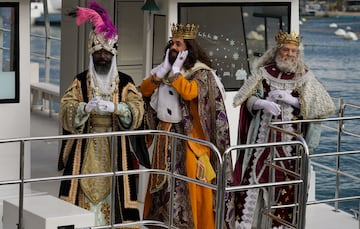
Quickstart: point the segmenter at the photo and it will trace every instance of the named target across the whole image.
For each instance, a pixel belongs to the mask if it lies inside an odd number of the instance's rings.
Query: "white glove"
[[[175,61],[172,67],[172,70],[173,74],[179,73],[181,68],[182,68],[183,64],[185,61],[188,54],[188,50],[183,51],[179,52]]]
[[[92,110],[96,109],[98,104],[100,100],[97,98],[93,98],[86,104],[85,109],[86,113],[90,113]]]
[[[162,63],[156,67],[151,70],[151,75],[154,75],[154,73],[157,77],[162,79],[170,70],[171,69],[171,65],[168,58],[169,53],[169,49],[167,49],[165,57]]]
[[[100,100],[98,104],[98,107],[99,111],[106,112],[114,112],[115,106],[113,102],[109,101]]]
[[[269,96],[273,99],[272,100],[282,101],[297,108],[300,108],[300,104],[299,103],[298,98],[292,96],[290,92],[285,90],[273,90],[269,92]]]
[[[263,109],[265,113],[271,113],[271,114],[276,116],[280,115],[281,111],[281,109],[280,105],[274,102],[262,99],[259,99],[254,103],[253,108],[255,110]]]

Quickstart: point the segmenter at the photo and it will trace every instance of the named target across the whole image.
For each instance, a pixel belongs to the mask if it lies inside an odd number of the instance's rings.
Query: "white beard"
[[[281,58],[280,55],[277,55],[275,59],[276,64],[280,71],[287,73],[295,73],[297,68],[297,58],[295,57],[287,57]]]

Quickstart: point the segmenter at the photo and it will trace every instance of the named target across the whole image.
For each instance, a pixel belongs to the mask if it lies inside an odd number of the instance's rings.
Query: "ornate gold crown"
[[[171,28],[172,36],[172,37],[176,38],[191,39],[195,39],[197,35],[199,27],[199,25],[191,24],[186,24],[185,26],[182,24],[175,24],[173,23]]]
[[[280,30],[276,36],[275,38],[277,42],[278,45],[287,44],[293,44],[297,46],[299,46],[301,41],[301,36],[296,34],[293,30],[290,34],[289,34]]]

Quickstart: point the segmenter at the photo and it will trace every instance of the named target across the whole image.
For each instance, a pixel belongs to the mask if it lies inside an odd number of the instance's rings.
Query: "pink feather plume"
[[[104,8],[97,3],[95,2],[89,2],[88,4],[90,8],[91,9],[95,10],[101,17],[104,23],[105,24],[101,25],[99,29],[100,31],[105,33],[106,35],[105,37],[108,39],[116,36],[117,34],[117,30],[113,23],[112,22],[105,8]]]
[[[102,32],[100,28],[102,28],[104,24],[104,22],[102,18],[95,10],[87,8],[79,7],[77,7],[77,17],[76,22],[78,26],[85,22],[89,20],[93,25],[95,28],[95,32],[97,33]]]
[[[95,33],[99,34],[103,33],[106,39],[110,39],[116,37],[117,35],[117,30],[113,23],[112,22],[105,8],[101,7],[98,3],[94,2],[88,2],[89,8],[79,7],[77,7],[76,14],[76,18],[77,16],[76,22],[78,26],[87,21],[90,21],[94,28]]]

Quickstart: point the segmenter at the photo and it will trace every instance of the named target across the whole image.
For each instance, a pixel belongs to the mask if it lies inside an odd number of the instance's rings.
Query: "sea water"
[[[360,39],[360,17],[350,16],[343,16],[341,17],[313,18],[307,18],[300,26],[300,32],[303,38],[305,59],[306,62],[317,78],[321,81],[332,97],[340,98],[344,99],[345,103],[351,103],[360,105],[360,63],[360,40],[347,40],[340,36],[334,35],[337,29],[355,32]],[[336,178],[334,174],[314,166],[317,175],[316,180],[316,198],[319,200],[335,198],[335,190]],[[332,152],[337,152],[337,135],[332,132],[325,129],[322,134],[320,145],[316,148],[315,153]],[[360,155],[356,156],[349,156],[341,157],[340,162],[340,170],[351,174],[356,177],[360,178]],[[345,197],[349,196],[360,195],[360,183],[346,177],[340,175],[340,184],[339,197]],[[340,151],[359,150],[360,143],[358,138],[350,137],[341,134],[341,140]],[[350,212],[350,209],[359,210],[359,200],[353,201],[341,202],[339,205],[341,209]],[[344,123],[344,128],[353,132],[359,135],[360,120]],[[335,168],[336,162],[336,157],[328,157],[321,159],[314,159],[315,162],[320,162],[332,168]],[[360,116],[360,108],[353,108],[346,106],[345,116]],[[324,123],[324,124],[336,127],[336,123]],[[336,28],[329,25],[334,23],[338,26]]]

